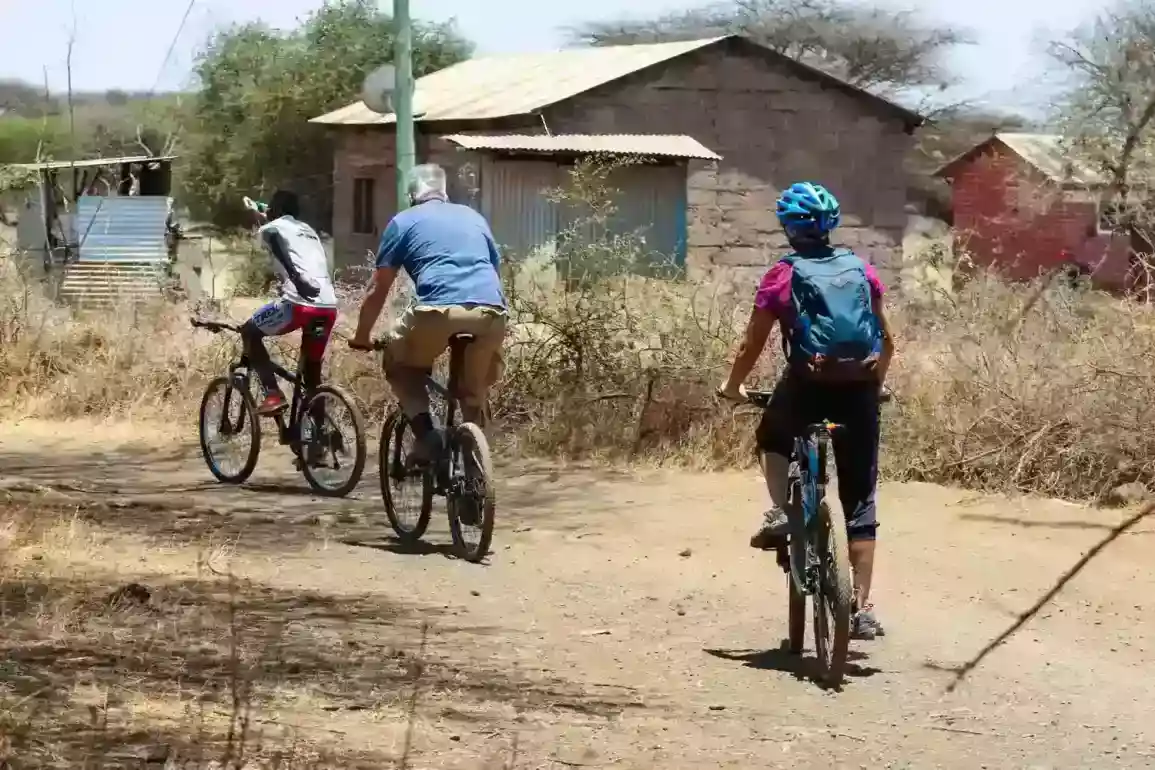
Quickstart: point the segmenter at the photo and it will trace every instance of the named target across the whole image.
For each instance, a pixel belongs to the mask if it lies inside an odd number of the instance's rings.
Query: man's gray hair
[[[436,164],[422,164],[414,167],[409,173],[407,187],[412,200],[415,204],[434,199],[447,201],[447,178],[444,169]]]

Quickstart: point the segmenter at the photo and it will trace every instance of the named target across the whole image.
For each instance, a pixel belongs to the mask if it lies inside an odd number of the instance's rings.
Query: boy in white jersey
[[[250,364],[259,377],[266,395],[258,410],[260,415],[274,415],[288,405],[278,385],[263,338],[267,336],[278,336],[302,329],[303,366],[301,371],[304,386],[309,389],[320,384],[321,366],[328,341],[337,318],[336,297],[323,244],[315,230],[299,220],[299,203],[296,193],[279,189],[272,197],[267,212],[267,220],[258,231],[259,238],[273,258],[273,272],[281,284],[281,297],[259,309],[241,328]],[[263,222],[266,216],[257,214]]]

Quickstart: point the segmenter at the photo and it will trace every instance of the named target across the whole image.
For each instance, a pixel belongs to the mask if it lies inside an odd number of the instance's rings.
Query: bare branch
[[[731,34],[741,34],[788,56],[820,68],[861,87],[886,90],[917,86],[945,87],[955,81],[942,63],[942,54],[953,47],[974,42],[964,30],[928,24],[913,13],[863,7],[840,0],[731,0],[647,19],[588,22],[566,30],[572,42],[588,45],[611,45],[691,39]]]

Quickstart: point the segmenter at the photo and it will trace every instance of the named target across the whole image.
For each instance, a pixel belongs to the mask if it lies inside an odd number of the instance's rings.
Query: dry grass
[[[974,281],[955,297],[932,308],[910,306],[902,308],[904,360],[896,379],[904,398],[889,424],[887,445],[892,476],[991,489],[1009,489],[1065,498],[1107,502],[1121,485],[1137,483],[1148,486],[1155,482],[1155,441],[1145,427],[1155,415],[1152,369],[1155,362],[1155,314],[1151,307],[1059,285],[1025,287],[1002,284],[988,276]]]
[[[985,489],[1011,489],[1075,499],[1107,500],[1121,484],[1155,482],[1155,439],[1135,427],[1149,424],[1152,416],[1155,319],[1148,307],[1066,287],[1007,285],[987,276],[973,280],[953,296],[942,295],[935,301],[899,299],[894,311],[900,332],[899,355],[892,377],[901,399],[886,411],[884,472],[892,478],[943,482]],[[517,320],[507,348],[505,376],[493,400],[500,448],[507,453],[683,464],[705,468],[750,463],[753,414],[719,407],[712,398],[746,314],[743,306],[680,281],[607,276],[562,291],[556,285],[519,281],[511,297]],[[190,308],[170,305],[115,315],[78,316],[48,303],[5,262],[0,264],[0,402],[9,416],[52,419],[139,420],[178,426],[191,438],[201,389],[236,352],[236,339],[192,330],[187,323]],[[341,340],[355,319],[350,299],[331,349],[327,377],[354,390],[373,424],[382,416],[390,400],[376,357],[350,351]],[[295,358],[295,340],[279,346],[285,361]],[[757,376],[767,384],[774,376],[768,367]]]
[[[108,768],[152,766],[171,768],[311,768],[352,766],[265,717],[279,705],[272,695],[283,671],[269,664],[269,656],[287,649],[277,624],[263,614],[267,598],[250,586],[213,576],[185,555],[173,559],[140,543],[135,555],[146,554],[154,572],[117,571],[109,566],[123,560],[127,540],[109,538],[92,526],[82,504],[18,501],[8,495],[0,505],[0,635],[4,661],[0,666],[0,766],[16,768]],[[291,616],[293,608],[268,599],[267,606]]]
[[[413,761],[455,752],[457,736],[483,726],[496,730],[521,714],[544,715],[560,707],[607,719],[636,703],[634,693],[525,671],[498,655],[479,661],[473,652],[493,646],[501,629],[462,623],[455,613],[341,585],[324,592],[303,588],[295,580],[277,580],[265,554],[242,554],[231,545],[158,547],[164,539],[138,536],[139,521],[171,518],[183,505],[175,501],[171,510],[97,503],[62,493],[41,495],[9,491],[0,496],[0,768],[160,767],[208,770],[414,767]]]

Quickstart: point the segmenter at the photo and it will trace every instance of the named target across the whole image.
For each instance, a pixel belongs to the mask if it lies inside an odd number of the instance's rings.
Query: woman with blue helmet
[[[840,501],[847,520],[857,608],[851,628],[856,638],[872,639],[884,632],[869,601],[877,528],[875,496],[879,434],[879,397],[894,350],[893,337],[883,306],[884,287],[875,270],[849,250],[832,248],[829,237],[842,221],[839,202],[825,187],[812,182],[799,182],[782,191],[775,209],[793,252],[775,263],[762,278],[740,349],[719,395],[734,400],[744,400],[743,382],[755,366],[775,325],[781,330],[788,364],[755,431],[762,469],[773,506],[749,544],[762,550],[780,544],[790,530],[785,513],[789,459],[795,437],[809,424],[826,418],[845,426],[833,439]],[[835,328],[847,336],[820,340],[837,346],[828,350],[814,345],[816,337],[828,333],[832,325],[811,325],[810,318],[825,315],[828,321],[838,311],[839,321],[858,320]],[[851,333],[863,337],[849,347]]]

